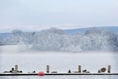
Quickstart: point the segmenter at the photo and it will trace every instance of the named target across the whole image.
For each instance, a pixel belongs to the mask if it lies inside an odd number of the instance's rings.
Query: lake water
[[[67,72],[70,68],[71,71],[77,71],[78,64],[82,66],[82,70],[86,69],[92,73],[97,73],[98,69],[100,69],[102,67],[108,67],[106,66],[111,65],[112,67],[111,72],[118,72],[118,55],[117,53],[113,53],[95,52],[88,52],[74,53],[56,52],[26,52],[17,51],[13,52],[6,50],[8,51],[3,50],[5,51],[2,50],[0,54],[0,73],[5,72],[3,71],[8,71],[17,64],[18,66],[19,64],[19,70],[21,70],[25,73],[34,71],[35,70],[37,72],[42,71],[46,72],[46,65],[50,65],[50,71],[58,71],[59,73],[63,72]],[[0,77],[0,79],[117,79],[118,77],[118,76],[112,76],[109,75],[105,76],[46,76],[42,77],[36,76],[32,76],[14,77]]]
[[[118,79],[118,76],[46,76],[42,77],[36,76],[24,76],[26,77],[22,76],[24,77],[0,77],[0,79]]]

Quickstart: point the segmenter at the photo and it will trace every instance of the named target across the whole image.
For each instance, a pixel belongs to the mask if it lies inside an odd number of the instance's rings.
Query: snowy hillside
[[[76,31],[76,33],[71,34],[68,32],[75,32],[71,30],[72,31],[63,30],[54,28],[50,28],[50,29],[39,31],[41,32],[23,32],[19,30],[15,30],[11,33],[5,38],[1,38],[0,41],[0,45],[25,45],[25,47],[27,47],[28,51],[30,48],[30,50],[47,51],[57,51],[74,52],[91,51],[118,51],[118,34],[116,32],[100,28],[94,28],[84,29],[84,31],[81,31],[82,33]]]

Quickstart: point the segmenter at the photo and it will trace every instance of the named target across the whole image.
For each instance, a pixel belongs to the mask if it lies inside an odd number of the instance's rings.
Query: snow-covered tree
[[[62,44],[63,36],[64,32],[62,30],[54,29],[48,29],[50,30],[45,30],[37,33],[34,35],[33,44],[32,42],[33,46],[33,49],[43,50],[47,50],[54,51],[60,50],[61,47],[63,43]]]
[[[61,51],[72,52],[89,51],[118,51],[118,34],[114,33],[115,32],[104,30],[106,29],[92,28],[88,29],[84,34],[80,34],[80,33],[74,35],[72,34],[68,34],[63,31],[65,30],[62,30],[54,28],[50,28],[50,29],[39,31],[41,32],[23,32],[19,30],[13,30],[7,38],[2,40],[3,41],[0,41],[1,44],[12,44],[17,45],[15,44],[25,45],[30,48],[34,50],[45,51]]]

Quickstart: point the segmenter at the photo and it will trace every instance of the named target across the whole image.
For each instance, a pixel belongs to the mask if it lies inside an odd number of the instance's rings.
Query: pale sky
[[[0,31],[8,31],[14,29],[33,30],[37,29],[36,30],[44,28],[54,27],[61,28],[77,28],[95,26],[118,26],[118,0],[0,0]]]

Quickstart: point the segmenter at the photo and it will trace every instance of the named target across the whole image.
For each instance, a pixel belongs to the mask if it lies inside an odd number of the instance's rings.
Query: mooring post
[[[108,73],[111,73],[111,65],[108,65]]]
[[[17,73],[18,69],[18,65],[15,65],[15,70]]]
[[[46,72],[49,73],[50,73],[50,66],[48,64],[46,67]]]
[[[78,73],[81,73],[81,65],[78,65]]]

